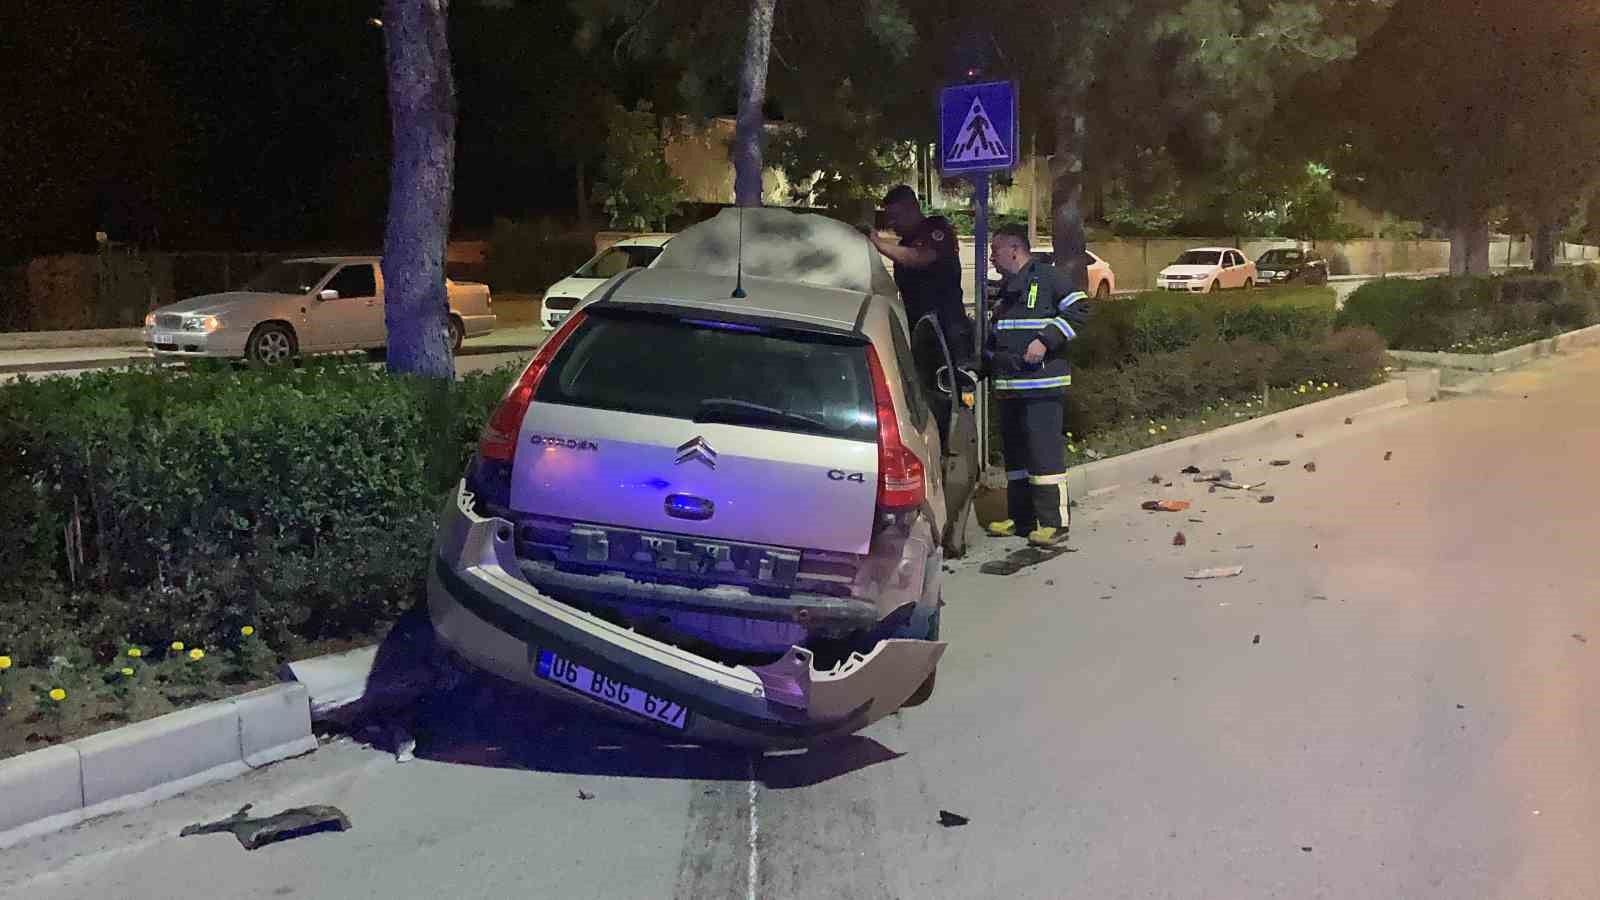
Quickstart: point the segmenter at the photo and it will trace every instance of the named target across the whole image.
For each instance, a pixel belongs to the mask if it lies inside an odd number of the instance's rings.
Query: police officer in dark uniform
[[[890,189],[883,202],[887,224],[900,238],[899,243],[891,243],[869,230],[868,235],[874,246],[894,263],[894,278],[912,328],[927,314],[935,315],[954,359],[959,363],[970,359],[973,351],[972,327],[964,309],[958,246],[954,229],[943,217],[924,217],[915,191],[903,184]]]
[[[998,536],[1026,536],[1032,545],[1049,546],[1065,541],[1070,522],[1064,438],[1064,399],[1071,380],[1067,346],[1087,317],[1087,295],[1070,287],[1065,273],[1032,258],[1026,228],[1009,224],[997,230],[990,250],[995,266],[1004,276],[998,299],[992,309],[982,364],[997,400],[1008,487],[1008,519],[988,524],[989,533]]]

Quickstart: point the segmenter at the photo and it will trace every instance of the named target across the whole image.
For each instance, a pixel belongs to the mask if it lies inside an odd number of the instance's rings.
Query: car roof
[[[731,297],[737,282],[734,276],[688,270],[639,268],[614,276],[610,284],[597,289],[595,305],[634,308],[656,307],[678,311],[704,310],[708,317],[724,320],[750,319],[806,326],[847,333],[857,330],[870,294],[845,289],[817,286],[786,280],[747,275],[743,277],[744,298]]]
[[[1220,252],[1237,251],[1238,248],[1226,247],[1195,247],[1183,252]]]

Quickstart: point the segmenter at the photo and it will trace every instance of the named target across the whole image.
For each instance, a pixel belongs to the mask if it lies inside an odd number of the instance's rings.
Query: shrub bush
[[[1550,276],[1517,274],[1488,277],[1443,277],[1423,280],[1383,279],[1363,285],[1347,301],[1337,320],[1342,325],[1372,327],[1393,347],[1414,350],[1447,350],[1500,337],[1530,340],[1600,322],[1600,274],[1595,266],[1567,267]]]
[[[569,275],[594,254],[593,235],[572,233],[548,218],[525,223],[498,218],[494,223],[489,242],[486,279],[493,292],[541,293],[556,281]]]
[[[299,371],[269,372],[222,370],[112,372],[16,383],[0,390],[0,477],[15,489],[0,515],[8,539],[0,548],[0,587],[12,600],[0,607],[0,632],[13,640],[35,634],[24,653],[44,653],[66,635],[102,653],[127,639],[155,643],[180,623],[190,637],[214,642],[250,623],[278,647],[289,641],[363,633],[409,602],[420,581],[439,497],[462,471],[483,420],[512,375],[508,369],[453,384],[393,377],[365,366],[315,365]]]

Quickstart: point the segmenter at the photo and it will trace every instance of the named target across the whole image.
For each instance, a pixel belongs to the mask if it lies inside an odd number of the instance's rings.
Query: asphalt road
[[[1594,760],[1600,736],[1600,614],[1595,510],[1600,507],[1600,351],[1494,378],[1485,393],[1369,416],[1225,463],[1243,480],[1266,479],[1275,503],[1183,482],[1126,489],[1084,503],[1074,528],[1075,553],[1011,578],[987,577],[965,562],[947,584],[944,629],[950,643],[934,698],[828,750],[768,757],[668,747],[552,709],[469,689],[421,711],[419,759],[408,763],[348,739],[238,781],[20,846],[0,856],[0,896],[72,898],[738,897],[1541,898],[1600,898],[1600,780]],[[230,836],[176,837],[182,824],[224,817],[248,801],[261,813],[306,803],[337,804],[355,827],[245,853]],[[1143,513],[1138,503],[1159,496],[1194,500],[1185,514]],[[1192,582],[1186,572],[1227,563],[1245,566],[1239,578]],[[940,827],[941,809],[970,818],[964,827]]]

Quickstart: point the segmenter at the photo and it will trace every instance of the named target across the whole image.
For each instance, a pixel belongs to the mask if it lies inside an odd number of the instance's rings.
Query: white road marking
[[[755,773],[755,758],[753,754],[749,759],[750,779],[748,785],[749,819],[748,841],[749,849],[747,884],[747,900],[756,900],[758,893],[759,869],[759,823],[757,807],[757,797],[758,791]]]

